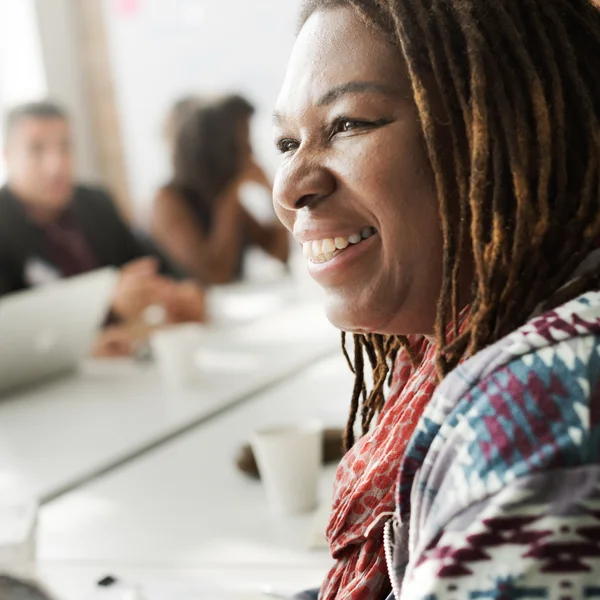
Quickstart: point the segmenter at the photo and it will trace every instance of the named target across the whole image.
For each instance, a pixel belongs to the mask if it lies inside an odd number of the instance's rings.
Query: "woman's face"
[[[346,331],[399,334],[432,333],[441,281],[442,239],[435,186],[404,61],[399,51],[361,21],[351,8],[341,8],[315,12],[304,25],[296,42],[274,116],[274,138],[282,156],[274,187],[274,205],[279,218],[303,247],[310,273],[326,292],[328,317],[334,325]]]

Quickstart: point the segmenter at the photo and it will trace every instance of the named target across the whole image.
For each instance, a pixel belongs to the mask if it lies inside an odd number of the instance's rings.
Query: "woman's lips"
[[[362,243],[377,233],[376,229],[372,227],[364,227],[359,231],[348,236],[342,236],[306,241],[303,244],[303,254],[311,263],[322,264],[328,262],[342,253],[347,251],[347,249]]]
[[[380,242],[380,236],[376,231],[375,233],[355,244],[350,245],[346,248],[335,253],[332,257],[327,259],[322,262],[316,262],[310,259],[307,260],[308,268],[310,275],[322,286],[327,287],[342,284],[347,277],[355,272],[356,262],[375,248]]]

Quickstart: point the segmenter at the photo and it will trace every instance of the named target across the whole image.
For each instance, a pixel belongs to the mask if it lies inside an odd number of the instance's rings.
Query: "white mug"
[[[13,499],[3,498],[0,504],[0,572],[18,577],[29,579],[35,577],[36,557],[36,539],[38,508],[37,502],[32,499]]]
[[[323,446],[323,425],[315,420],[298,424],[271,428],[258,431],[251,437],[251,443],[270,506],[275,513],[282,515],[291,515],[314,510],[318,504],[318,485],[322,462]]]
[[[201,325],[191,323],[166,327],[157,331],[151,336],[150,345],[161,375],[163,382],[167,388],[183,388],[198,380],[199,372],[197,361],[197,355],[202,345],[203,329]]]

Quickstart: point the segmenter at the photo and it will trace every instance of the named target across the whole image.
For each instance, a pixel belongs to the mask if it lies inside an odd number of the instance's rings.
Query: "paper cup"
[[[266,429],[256,432],[250,440],[270,507],[278,515],[289,515],[302,513],[314,510],[318,504],[318,484],[322,461],[323,443],[322,445],[323,428],[321,423],[312,421],[305,423]]]
[[[198,380],[199,370],[197,364],[197,354],[202,345],[203,331],[202,326],[195,324],[183,324],[173,326],[156,331],[151,337],[150,345],[159,369],[163,383],[168,388],[180,388],[188,386]]]
[[[35,576],[36,558],[36,539],[38,506],[36,501],[29,499],[3,499],[0,505],[0,572],[10,575],[23,578],[31,578]]]

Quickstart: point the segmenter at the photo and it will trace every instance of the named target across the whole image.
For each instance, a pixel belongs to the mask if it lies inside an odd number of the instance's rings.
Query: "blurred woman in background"
[[[185,271],[205,284],[223,284],[241,278],[244,250],[251,245],[258,246],[277,259],[286,263],[290,245],[285,229],[277,223],[266,225],[260,223],[240,204],[240,189],[243,184],[253,182],[272,192],[271,183],[254,158],[250,138],[250,120],[254,112],[252,105],[242,97],[233,95],[214,101],[206,101],[199,98],[187,97],[176,103],[168,120],[166,129],[167,139],[172,145],[173,175],[170,182],[159,190],[153,204],[151,219],[151,231],[154,238]]]

